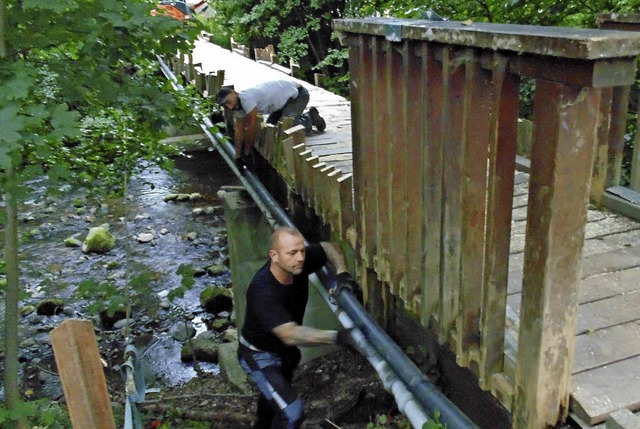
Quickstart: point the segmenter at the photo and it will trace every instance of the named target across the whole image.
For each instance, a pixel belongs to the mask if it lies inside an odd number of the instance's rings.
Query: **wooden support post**
[[[485,239],[485,266],[483,272],[483,281],[481,331],[481,348],[480,387],[489,390],[493,381],[492,375],[503,371],[504,351],[505,318],[494,316],[506,314],[508,275],[508,265],[511,229],[514,175],[517,143],[519,86],[519,76],[507,73],[507,58],[497,52],[493,57],[492,72],[492,86],[489,153],[487,212]]]
[[[608,139],[609,143],[608,149],[608,160],[606,186],[607,188],[620,185],[621,173],[624,148],[624,137],[626,129],[628,107],[630,95],[630,86],[615,86],[613,90],[611,105],[611,116]]]
[[[442,205],[437,203],[443,199],[443,157],[444,149],[442,133],[442,106],[444,102],[443,70],[442,63],[435,59],[435,49],[424,42],[416,54],[421,57],[426,82],[421,88],[420,98],[426,100],[422,105],[422,117],[421,121],[424,125],[424,160],[423,173],[424,183],[422,203],[423,217],[423,240],[421,253],[424,257],[423,268],[421,278],[423,285],[421,291],[421,306],[420,319],[423,326],[439,327],[441,263],[441,231]]]
[[[115,429],[111,405],[105,378],[92,323],[88,321],[69,319],[63,322],[56,328],[50,332],[51,341],[71,420],[74,429]]]
[[[441,258],[442,262],[440,292],[440,322],[439,341],[442,345],[450,340],[454,329],[459,310],[459,303],[461,263],[462,196],[463,128],[462,124],[463,110],[463,95],[465,71],[454,60],[455,50],[450,47],[445,47],[442,51],[444,97],[442,105],[442,133],[444,144],[443,164],[442,187],[443,192],[442,205]]]
[[[598,117],[598,121],[597,142],[591,182],[590,198],[597,206],[601,205],[604,192],[606,188],[608,161],[609,143],[610,145],[609,134],[610,126],[613,88],[606,88],[602,90],[602,100]]]
[[[515,429],[545,428],[565,419],[569,409],[570,382],[573,357],[581,264],[591,174],[597,131],[597,119],[601,93],[599,89],[570,86],[560,83],[537,79],[534,107],[534,143],[532,153],[521,309],[516,378],[514,424]]]
[[[477,376],[480,368],[476,365],[471,366],[471,360],[478,360],[479,353],[484,257],[487,189],[488,145],[490,134],[491,96],[493,92],[491,85],[491,73],[481,68],[479,56],[474,55],[474,50],[468,50],[465,55],[464,120],[464,156],[463,160],[462,199],[463,210],[462,215],[460,311],[456,354],[458,365],[470,367]]]
[[[629,187],[636,192],[640,192],[640,114],[638,114],[637,117],[635,138],[634,143],[633,154],[631,164],[631,177]],[[640,111],[640,98],[638,104],[636,111]]]

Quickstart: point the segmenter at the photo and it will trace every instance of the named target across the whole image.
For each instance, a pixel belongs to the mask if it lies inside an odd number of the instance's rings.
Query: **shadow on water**
[[[208,266],[227,264],[226,230],[223,217],[222,201],[217,194],[222,185],[239,185],[239,181],[216,152],[200,152],[175,159],[175,168],[169,172],[151,166],[130,181],[126,198],[107,198],[94,191],[78,190],[63,186],[61,196],[47,196],[48,181],[44,178],[32,181],[33,195],[20,209],[20,257],[21,283],[27,295],[20,301],[23,312],[20,322],[20,356],[23,379],[42,377],[42,371],[57,372],[47,332],[68,318],[90,319],[94,322],[101,351],[122,345],[124,338],[120,331],[113,328],[107,330],[89,307],[97,302],[91,297],[80,299],[75,293],[80,282],[91,279],[98,284],[111,284],[128,297],[134,322],[131,337],[144,337],[144,363],[155,382],[167,385],[183,383],[196,375],[193,365],[180,362],[181,344],[171,338],[171,332],[177,324],[187,321],[200,331],[206,329],[205,322],[217,316],[204,313],[199,302],[199,293],[208,285],[230,286],[230,274],[227,270],[215,275],[207,273]],[[116,239],[116,247],[105,254],[83,254],[80,247],[65,247],[64,239],[73,237],[83,240],[89,228],[107,223]],[[181,285],[182,277],[175,272],[184,264],[190,265],[199,273],[192,288],[168,305],[165,296]],[[44,316],[28,310],[46,298],[63,298],[65,311],[53,316]],[[165,202],[165,196],[173,193],[201,194],[201,198],[182,202]],[[128,279],[143,273],[149,281],[143,291],[127,286]],[[115,367],[125,350],[107,350],[106,361]],[[0,318],[4,319],[4,292],[0,292]],[[202,370],[217,371],[216,365],[200,364]],[[141,233],[153,238],[147,242],[138,241]],[[194,209],[206,209],[209,214],[195,214]],[[4,241],[4,228],[0,225],[0,238]]]

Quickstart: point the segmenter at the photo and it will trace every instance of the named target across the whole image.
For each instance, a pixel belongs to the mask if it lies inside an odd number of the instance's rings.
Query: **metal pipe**
[[[422,407],[431,415],[439,412],[441,422],[451,429],[473,429],[478,427],[450,401],[446,398],[366,312],[354,296],[346,290],[334,297],[342,312],[337,316],[345,328],[356,327],[352,332],[352,336],[370,362],[376,362],[374,366],[384,383],[383,375],[388,373],[391,380],[385,388],[395,390],[394,395],[399,406],[403,402],[403,408],[399,408],[406,416],[408,411],[415,419],[410,418],[414,427],[419,428],[429,419],[424,415],[425,421],[420,416],[424,413]],[[265,214],[272,227],[277,225],[295,227],[290,218],[256,176],[244,166],[242,172],[238,170],[234,161],[235,152],[233,147],[221,133],[209,131],[214,126],[208,118],[204,118],[200,126],[233,171],[239,177],[245,188]],[[315,274],[326,289],[330,289],[335,282],[335,278],[326,266]],[[176,78],[163,61],[159,58],[162,70],[178,86]],[[324,290],[320,291],[328,305],[335,307]],[[408,392],[418,400],[403,399]],[[384,365],[388,365],[391,371],[384,371]]]

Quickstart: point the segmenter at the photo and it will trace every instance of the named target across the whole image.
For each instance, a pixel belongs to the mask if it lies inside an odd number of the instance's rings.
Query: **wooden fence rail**
[[[570,381],[582,247],[600,112],[610,115],[610,110],[600,108],[603,90],[633,83],[636,57],[640,50],[640,34],[597,30],[580,30],[524,26],[374,18],[338,20],[333,23],[350,49],[356,248],[364,272],[374,270],[378,281],[396,295],[457,354],[459,363],[477,373],[481,387],[492,390],[513,413],[515,428],[543,428],[565,418],[569,405]],[[518,348],[515,379],[504,370],[504,349],[507,282],[516,149],[520,78],[535,79],[533,135]]]

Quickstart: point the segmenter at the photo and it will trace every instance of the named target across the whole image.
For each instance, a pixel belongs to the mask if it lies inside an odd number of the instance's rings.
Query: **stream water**
[[[122,357],[124,350],[115,349],[122,345],[124,338],[121,330],[101,326],[99,317],[90,308],[102,294],[102,288],[96,285],[112,284],[131,304],[131,318],[135,321],[130,334],[145,351],[144,358],[146,370],[161,384],[173,385],[185,382],[196,375],[193,365],[180,362],[180,343],[172,338],[170,332],[177,325],[188,323],[201,330],[209,317],[200,306],[199,294],[208,285],[230,285],[229,270],[213,275],[206,272],[208,266],[226,264],[226,235],[222,204],[218,192],[223,185],[239,186],[238,180],[216,152],[200,152],[175,159],[175,169],[167,172],[152,166],[130,180],[126,198],[103,199],[99,192],[73,189],[67,186],[61,188],[61,196],[47,196],[48,180],[43,178],[31,182],[33,192],[20,210],[20,280],[25,293],[20,304],[23,312],[20,322],[20,357],[23,378],[31,389],[41,389],[46,396],[56,396],[55,392],[46,391],[59,389],[48,332],[67,318],[88,319],[94,321],[101,353],[109,366]],[[63,240],[73,236],[83,241],[89,228],[107,223],[116,239],[116,247],[105,254],[83,254],[80,247],[66,247]],[[176,273],[182,264],[189,265],[198,271],[194,284],[182,297],[166,303],[168,293],[181,285],[182,276]],[[32,308],[45,298],[62,298],[65,310],[53,316],[38,315]],[[78,285],[91,279],[96,284],[95,295],[83,298],[77,296]],[[202,198],[179,202],[165,202],[165,196],[176,193],[200,194]],[[127,286],[130,278],[143,273],[148,280],[143,286]],[[4,320],[4,291],[0,289],[0,320]],[[137,240],[141,233],[153,238],[147,242]],[[214,364],[204,365],[199,369],[217,371]],[[208,214],[195,214],[194,209],[208,209]],[[4,243],[4,227],[0,236]],[[4,328],[0,337],[3,344]]]

